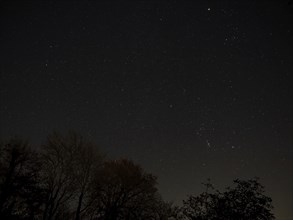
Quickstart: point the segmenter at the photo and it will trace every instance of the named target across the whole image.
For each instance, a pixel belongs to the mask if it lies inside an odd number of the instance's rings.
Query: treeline
[[[49,135],[46,142],[37,150],[32,150],[28,142],[18,138],[2,141],[0,145],[0,219],[41,219],[45,220],[58,219],[77,219],[118,220],[169,220],[173,219],[194,220],[239,219],[243,220],[254,219],[274,219],[272,212],[272,200],[264,194],[263,186],[255,179],[245,181],[236,179],[232,188],[228,188],[223,192],[214,189],[210,182],[205,184],[206,188],[205,192],[197,196],[188,196],[181,207],[176,206],[169,202],[163,201],[157,189],[157,178],[144,170],[141,166],[127,159],[115,160],[108,160],[104,155],[97,151],[95,144],[72,132],[65,136],[55,133]]]

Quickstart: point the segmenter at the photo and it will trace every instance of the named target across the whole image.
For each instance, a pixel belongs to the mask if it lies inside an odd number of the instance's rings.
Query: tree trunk
[[[81,209],[83,196],[83,192],[82,192],[79,197],[78,202],[78,206],[77,207],[75,220],[79,220],[80,218]]]

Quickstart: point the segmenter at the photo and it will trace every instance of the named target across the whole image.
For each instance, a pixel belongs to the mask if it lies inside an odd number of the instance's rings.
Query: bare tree
[[[37,153],[31,150],[27,141],[22,140],[18,138],[14,138],[6,142],[1,142],[0,167],[0,219],[25,218],[32,218],[38,214],[41,205],[43,201],[42,191],[39,187],[38,180],[39,182],[39,174],[40,162]]]
[[[157,196],[156,179],[153,175],[146,173],[140,166],[135,164],[131,161],[124,159],[120,160],[117,160],[105,162],[101,171],[97,174],[94,192],[93,195],[94,201],[91,215],[93,219],[114,220],[119,219],[137,219],[135,220],[144,219],[156,219],[156,213],[153,206],[156,205]]]
[[[43,147],[42,160],[43,164],[42,171],[42,178],[43,186],[46,192],[46,198],[44,210],[43,219],[47,220],[55,218],[61,206],[66,206],[74,196],[75,190],[76,189],[73,169],[74,167],[74,157],[75,151],[73,146],[70,137],[64,137],[56,133],[52,133],[54,134],[48,136],[47,143]]]
[[[67,213],[70,213],[71,218],[80,219],[81,217],[86,211],[90,203],[89,196],[94,172],[101,164],[102,156],[97,151],[97,147],[92,143],[88,141],[80,135],[70,131],[67,136],[63,136],[55,132],[49,136],[46,144],[44,145],[42,157],[43,163],[43,183],[47,193],[43,219],[51,219],[63,215],[62,210],[67,209]]]
[[[30,150],[28,142],[18,139],[11,139],[8,143],[0,143],[0,219],[42,219],[46,220],[57,219],[69,219],[130,220],[175,220],[184,219],[180,208],[164,201],[159,194],[156,185],[156,177],[144,171],[140,166],[129,160],[125,159],[109,161],[104,161],[104,156],[99,153],[95,145],[81,136],[72,132],[65,136],[59,134],[55,132],[49,136],[40,153]],[[228,198],[236,196],[240,189],[230,190],[228,194],[221,194]],[[207,191],[205,195],[206,203],[208,195]],[[259,186],[255,183],[254,187]]]
[[[77,135],[73,135],[72,137],[75,148],[74,168],[74,172],[76,187],[76,201],[77,205],[75,211],[75,219],[78,220],[83,216],[85,216],[87,210],[91,204],[91,192],[94,175],[100,167],[102,165],[102,161],[104,157],[102,154],[98,153],[97,148],[94,144],[86,140],[81,136]]]

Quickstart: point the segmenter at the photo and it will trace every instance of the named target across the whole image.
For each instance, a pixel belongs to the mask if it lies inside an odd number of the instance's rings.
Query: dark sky
[[[203,192],[201,183],[210,177],[217,187],[229,186],[234,178],[260,177],[260,181],[266,188],[267,194],[272,197],[278,219],[293,219],[293,198],[292,87],[292,3],[284,1],[227,1],[223,2],[191,1],[173,1],[164,2],[155,1],[119,3],[85,2],[68,2],[30,1],[1,3],[1,50],[0,111],[1,137],[7,138],[12,135],[27,137],[37,144],[44,142],[47,135],[54,130],[62,132],[75,130],[96,142],[110,158],[128,157],[139,163],[148,171],[158,176],[159,188],[165,199],[179,202],[189,194]]]

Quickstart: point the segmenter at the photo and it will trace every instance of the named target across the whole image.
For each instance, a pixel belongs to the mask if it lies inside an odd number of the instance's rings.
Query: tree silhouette
[[[39,177],[40,165],[37,154],[29,148],[29,143],[18,138],[14,138],[6,142],[1,142],[0,163],[0,219],[32,218],[37,215],[42,204],[42,196],[43,192],[39,186]]]
[[[42,170],[42,178],[43,186],[46,192],[46,198],[43,216],[43,219],[48,220],[52,219],[57,217],[57,213],[60,212],[60,207],[65,207],[69,200],[73,198],[76,187],[74,181],[73,168],[74,150],[70,140],[62,136],[57,133],[52,133],[54,134],[48,136],[47,143],[43,146],[42,161],[43,165]]]
[[[49,136],[47,142],[44,146],[44,151],[42,155],[43,169],[43,179],[44,187],[47,193],[44,212],[44,219],[51,219],[65,214],[61,211],[67,208],[69,213],[73,213],[75,215],[75,219],[79,219],[88,206],[88,195],[90,192],[90,185],[92,181],[93,174],[96,168],[101,162],[101,156],[96,152],[94,144],[84,139],[81,135],[71,132],[66,136],[62,136],[56,132]],[[75,206],[77,208],[71,208]]]
[[[259,182],[257,178],[245,181],[237,179],[234,182],[234,188],[227,187],[225,192],[221,192],[215,189],[209,181],[205,184],[206,188],[206,191],[198,196],[190,196],[185,202],[184,200],[182,210],[187,219],[194,220],[231,220],[237,219],[242,220],[248,220],[252,219],[257,220],[267,220],[274,219],[274,216],[271,211],[273,207],[271,203],[272,199],[264,195],[264,187]]]
[[[224,193],[224,197],[226,202],[232,208],[228,210],[227,215],[232,217],[234,219],[254,219],[258,220],[263,219],[274,219],[274,215],[270,212],[273,208],[272,204],[272,199],[264,195],[264,188],[259,182],[257,178],[246,181],[240,180],[238,179],[234,180],[235,188],[230,188]]]
[[[156,177],[146,171],[139,165],[128,159],[112,160],[106,160],[97,150],[95,145],[76,133],[70,132],[66,137],[55,132],[49,136],[40,153],[31,149],[28,142],[21,139],[15,138],[0,143],[0,219],[42,219],[46,220],[57,219],[128,220],[252,220],[270,220],[275,218],[272,212],[272,200],[264,194],[264,187],[260,184],[258,179],[243,180],[235,179],[232,187],[228,187],[222,192],[215,189],[209,180],[204,185],[206,190],[198,196],[190,196],[183,202],[183,206],[179,207],[163,200],[158,191]]]
[[[156,205],[153,210],[157,213],[156,218],[153,219],[162,220],[184,220],[184,217],[181,212],[180,207],[175,205],[171,202],[166,202],[159,198],[156,202]]]
[[[156,215],[154,206],[156,206],[158,197],[156,185],[156,178],[152,175],[145,172],[140,166],[135,164],[131,161],[123,159],[119,160],[105,162],[101,170],[97,175],[97,179],[95,189],[96,194],[94,194],[95,200],[92,215],[94,219],[112,220],[121,219],[156,219]]]
[[[71,137],[74,147],[75,152],[74,155],[74,165],[73,174],[75,178],[76,192],[76,201],[77,205],[75,211],[75,219],[78,220],[85,214],[87,210],[90,206],[92,202],[91,199],[91,192],[92,186],[94,179],[94,175],[98,170],[102,164],[103,159],[103,155],[97,152],[97,147],[93,143],[89,142],[79,135],[73,133]]]

